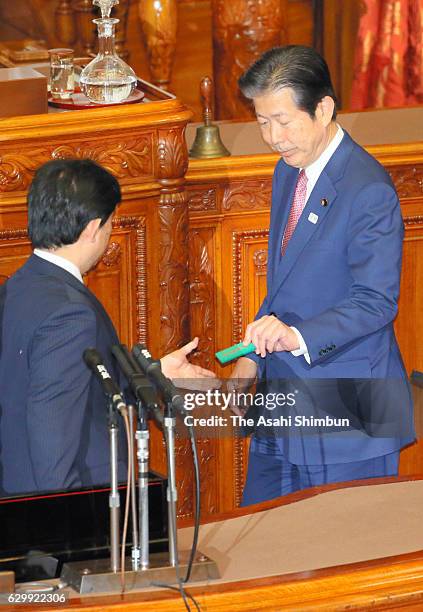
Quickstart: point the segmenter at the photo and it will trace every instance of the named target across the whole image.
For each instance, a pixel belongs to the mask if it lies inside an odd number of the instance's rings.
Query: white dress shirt
[[[306,203],[313,189],[326,165],[340,144],[342,140],[344,133],[341,127],[337,123],[337,132],[332,140],[317,160],[304,169],[307,179]],[[309,365],[311,361],[305,341],[298,329],[291,325],[291,329],[295,332],[299,342],[299,349],[290,352],[295,357],[303,355]]]
[[[71,274],[76,278],[83,284],[83,281],[81,273],[77,266],[65,258],[55,254],[53,252],[36,248],[34,250],[34,255],[35,255],[65,270]]]

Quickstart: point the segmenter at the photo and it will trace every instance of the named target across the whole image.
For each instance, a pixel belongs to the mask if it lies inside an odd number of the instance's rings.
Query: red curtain
[[[363,9],[360,21],[354,67],[354,75],[350,108],[354,110],[372,107],[382,107],[405,106],[423,103],[423,0],[360,0]]]

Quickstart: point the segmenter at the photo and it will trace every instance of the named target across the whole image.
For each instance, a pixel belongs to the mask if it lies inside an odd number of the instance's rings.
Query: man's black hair
[[[337,100],[327,64],[323,57],[312,48],[299,45],[290,45],[282,47],[276,47],[264,53],[240,78],[238,82],[241,91],[246,98],[252,99],[258,96],[276,92],[284,88],[291,88],[294,93],[294,98],[298,107],[314,118],[316,109],[320,101],[326,96],[331,97],[335,103],[334,113],[332,119],[336,118]]]
[[[115,177],[102,167],[89,159],[64,159],[47,162],[37,170],[29,190],[28,199],[28,230],[33,247],[48,249],[72,244],[76,242],[87,225],[93,219],[100,218],[102,226],[114,211],[121,198],[121,194],[119,184]]]

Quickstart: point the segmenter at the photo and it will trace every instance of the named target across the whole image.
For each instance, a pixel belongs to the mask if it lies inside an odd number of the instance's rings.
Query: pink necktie
[[[281,248],[282,256],[284,255],[288,244],[294,232],[295,228],[305,206],[306,201],[307,183],[307,177],[304,170],[301,170],[298,176],[293,200],[289,214],[288,220],[286,225]]]

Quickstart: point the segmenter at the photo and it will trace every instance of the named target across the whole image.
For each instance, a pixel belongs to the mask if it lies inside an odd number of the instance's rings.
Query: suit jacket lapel
[[[273,267],[272,272],[273,280],[277,279],[278,272],[281,259],[281,249],[283,233],[288,219],[289,213],[294,195],[298,174],[297,169],[286,167],[287,172],[284,184],[279,192],[275,195],[276,201],[274,205],[276,208],[274,217],[272,220],[272,229],[275,228],[272,233],[270,245],[269,245],[271,253],[273,253]]]
[[[284,210],[284,214],[281,220],[283,224],[278,233],[279,246],[273,245],[274,261],[274,268],[272,284],[270,291],[271,299],[277,295],[281,286],[297,260],[316,230],[324,221],[332,206],[336,204],[337,191],[335,185],[342,177],[344,173],[346,162],[352,150],[353,142],[345,131],[342,141],[322,172],[309,198],[287,247],[284,257],[281,257],[280,248],[283,233],[288,217],[289,209],[291,205],[295,187],[295,180],[290,197],[288,211]],[[310,219],[311,213],[318,218],[314,224]],[[321,206],[322,199],[329,201],[327,206]],[[282,192],[282,197],[286,197],[287,191]]]
[[[329,212],[336,198],[337,193],[328,177],[322,173],[309,198],[287,247],[284,256],[279,258],[279,264],[275,278],[275,282],[272,288],[272,295],[276,294],[298,258],[318,227],[323,223],[326,216]],[[325,208],[321,204],[321,198],[326,198],[329,204]],[[314,220],[317,216],[316,224],[310,220],[310,215],[315,215]]]

